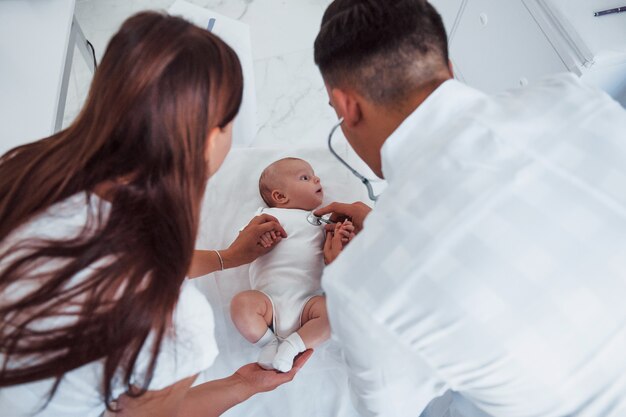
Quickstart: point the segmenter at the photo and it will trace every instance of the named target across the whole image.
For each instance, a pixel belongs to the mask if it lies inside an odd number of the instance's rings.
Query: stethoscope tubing
[[[336,125],[332,128],[328,137],[328,147],[330,151],[340,163],[341,163],[366,186],[368,192],[368,196],[371,201],[376,202],[378,198],[374,193],[370,180],[360,174],[357,170],[352,167],[340,156],[336,153],[332,146],[332,138],[336,130],[340,127],[344,120],[342,116]]]

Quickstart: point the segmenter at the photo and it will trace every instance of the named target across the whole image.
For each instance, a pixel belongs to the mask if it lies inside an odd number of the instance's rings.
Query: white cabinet
[[[570,70],[589,82],[602,88],[626,106],[626,13],[595,17],[593,12],[626,5],[626,1],[605,0],[430,0],[442,15],[447,28],[450,44],[450,53],[457,77],[468,84],[491,93],[522,85],[548,74]]]
[[[52,134],[60,128],[72,54],[75,46],[71,43],[75,0],[0,0],[0,155],[14,147]]]
[[[243,96],[241,106],[237,116],[234,120],[232,142],[234,146],[248,147],[257,134],[257,113],[254,70],[250,31],[250,26],[237,20],[227,17],[184,0],[178,0],[167,9],[170,14],[180,16],[193,23],[216,34],[232,47],[238,55],[242,68],[244,81]]]
[[[462,19],[459,21],[454,38],[450,46],[450,52],[460,76],[469,84],[489,92],[498,91],[509,87],[523,85],[548,73],[562,72],[568,69],[556,53],[551,44],[521,1],[468,0]]]

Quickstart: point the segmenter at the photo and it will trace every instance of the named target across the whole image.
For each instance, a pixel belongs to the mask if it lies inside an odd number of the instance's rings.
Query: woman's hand
[[[270,391],[287,382],[291,381],[314,352],[310,349],[296,357],[292,370],[286,373],[282,373],[274,370],[265,370],[255,363],[245,365],[235,372],[235,376],[239,377],[243,386],[247,387],[247,393],[251,395],[258,393]]]
[[[263,369],[256,363],[246,365],[237,370],[234,374],[222,379],[207,382],[197,385],[190,389],[185,397],[178,414],[169,412],[161,408],[163,404],[159,404],[151,409],[160,412],[144,415],[152,417],[170,416],[175,415],[179,417],[215,417],[219,416],[232,407],[248,399],[255,394],[272,390],[281,385],[292,380],[312,354],[313,350],[307,350],[297,357],[291,371],[287,373],[281,373],[277,371]],[[193,382],[192,378],[187,386]],[[135,413],[129,415],[135,417]]]
[[[365,219],[372,209],[362,202],[357,202],[350,204],[333,202],[329,205],[321,208],[314,211],[314,215],[320,217],[329,213],[332,213],[330,220],[334,222],[342,222],[347,219],[351,221],[355,228],[354,233],[357,234],[363,229],[363,224]],[[332,231],[335,226],[331,225],[326,227],[326,231]]]
[[[274,246],[288,236],[276,218],[267,214],[263,214],[253,218],[247,226],[241,230],[238,236],[228,248],[220,252],[223,258],[225,268],[231,268],[250,263],[259,257],[272,250]]]
[[[272,250],[274,246],[287,236],[286,233],[275,217],[265,214],[253,218],[247,226],[241,230],[234,242],[227,249],[218,251],[217,254],[215,250],[195,250],[188,273],[188,278],[196,278],[219,270],[237,267],[252,262],[260,256]]]

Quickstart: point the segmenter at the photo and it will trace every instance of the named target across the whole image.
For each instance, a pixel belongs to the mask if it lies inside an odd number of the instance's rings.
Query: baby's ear
[[[271,193],[271,197],[273,201],[277,204],[286,204],[289,200],[285,194],[278,190],[273,190]]]

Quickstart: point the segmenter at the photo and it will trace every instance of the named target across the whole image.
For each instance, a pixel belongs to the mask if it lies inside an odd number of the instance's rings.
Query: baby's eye
[[[309,180],[309,176],[307,175],[303,175],[299,178],[304,181],[308,181]]]

